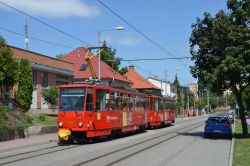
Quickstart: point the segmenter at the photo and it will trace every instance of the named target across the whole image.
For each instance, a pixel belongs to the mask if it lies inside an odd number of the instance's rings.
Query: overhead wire
[[[65,35],[74,39],[87,45],[91,46],[93,45],[89,43],[80,39],[79,38],[72,35],[64,31],[60,30],[60,29],[49,24],[45,22],[40,20],[35,17],[20,10],[12,6],[1,1],[0,2],[0,3],[18,12],[31,18],[36,21],[49,27]]]
[[[122,20],[123,21],[137,32],[152,43],[166,53],[170,56],[174,58],[176,57],[172,54],[172,53],[167,50],[162,46],[155,41],[149,37],[144,33],[137,28],[121,16],[107,5],[100,0],[97,0],[98,2],[112,13]]]
[[[52,42],[41,39],[35,37],[29,36],[29,38],[37,41],[49,44],[54,45],[61,47],[69,48],[72,49],[76,49],[73,47],[65,45]],[[2,30],[10,33],[24,37],[26,36],[23,34],[21,34],[17,32],[4,28],[0,27],[0,30]]]
[[[166,60],[172,60],[170,59],[174,60],[178,59],[176,60],[181,59],[188,59],[192,57],[179,57],[177,58],[151,58],[137,59],[120,59],[120,61],[151,61]]]

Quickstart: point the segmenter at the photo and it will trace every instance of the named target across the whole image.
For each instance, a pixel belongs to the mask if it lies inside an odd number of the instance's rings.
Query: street
[[[0,156],[0,165],[33,165],[35,162],[35,165],[111,165],[132,165],[164,166],[168,165],[175,166],[212,166],[226,166],[228,165],[231,142],[231,140],[223,139],[203,139],[203,130],[205,117],[200,117],[198,118],[193,118],[180,121],[177,121],[175,125],[170,127],[157,129],[147,130],[146,132],[134,134],[127,136],[110,140],[104,139],[98,140],[91,144],[79,145],[58,146],[55,142],[49,142],[42,144],[37,144],[23,148],[17,148],[6,151],[1,151]]]

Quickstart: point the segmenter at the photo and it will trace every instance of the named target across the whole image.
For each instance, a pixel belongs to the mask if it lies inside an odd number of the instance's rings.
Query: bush
[[[42,93],[43,99],[45,100],[45,104],[46,102],[48,105],[48,103],[53,105],[57,105],[58,95],[58,89],[59,88],[53,87],[49,89],[48,89],[43,92]]]
[[[11,108],[6,106],[0,106],[0,136],[5,134],[10,133],[17,131],[20,131],[24,129],[29,126],[32,122],[32,120],[29,116],[22,112],[11,110]],[[1,137],[0,139],[1,141]]]
[[[32,69],[30,65],[29,66],[29,61],[25,59],[21,59],[19,66],[18,84],[18,90],[16,94],[16,101],[17,107],[21,109],[23,111],[27,111],[30,109],[30,105],[32,104],[33,83],[32,78]]]
[[[40,114],[42,115],[39,115],[38,119],[41,121],[45,121],[46,117],[44,114]]]

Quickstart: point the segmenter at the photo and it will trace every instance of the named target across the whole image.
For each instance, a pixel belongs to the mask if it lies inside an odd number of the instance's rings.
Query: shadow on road
[[[203,137],[203,132],[197,131],[199,132],[187,132],[189,133],[183,132],[177,132],[178,135],[188,136],[197,137]]]

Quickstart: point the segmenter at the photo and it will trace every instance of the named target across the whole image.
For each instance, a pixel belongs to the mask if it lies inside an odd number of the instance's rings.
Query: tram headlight
[[[78,126],[79,124],[79,127],[82,127],[83,126],[83,122],[79,122]]]
[[[59,122],[58,126],[59,125],[61,128],[63,126],[63,122]]]

